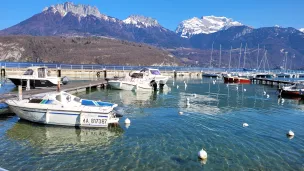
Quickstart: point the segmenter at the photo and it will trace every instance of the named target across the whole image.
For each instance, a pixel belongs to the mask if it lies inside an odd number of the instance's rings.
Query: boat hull
[[[110,114],[93,113],[82,111],[71,111],[63,110],[45,109],[41,109],[24,107],[9,105],[10,110],[14,112],[16,115],[22,119],[33,122],[38,123],[54,125],[74,126],[79,127],[108,127],[108,124],[113,123],[118,123],[119,119],[120,118],[112,118]]]
[[[116,80],[110,80],[112,81],[108,81],[108,85],[109,84],[111,88],[119,90],[134,90],[136,85],[136,83],[129,82]]]
[[[33,87],[50,87],[55,86],[58,84],[53,81],[53,82],[49,80],[44,80],[30,79],[30,86]],[[22,85],[20,86],[26,87],[27,85],[27,80],[23,79],[15,78],[8,78],[11,82],[17,86]]]

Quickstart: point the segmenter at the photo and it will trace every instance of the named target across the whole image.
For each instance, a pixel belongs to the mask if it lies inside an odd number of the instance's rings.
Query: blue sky
[[[73,4],[87,4],[98,7],[101,13],[121,19],[125,19],[132,14],[139,14],[152,17],[158,20],[160,24],[169,29],[174,30],[181,21],[195,16],[198,17],[210,15],[221,16],[226,16],[247,25],[255,27],[262,27],[278,25],[286,27],[304,28],[304,0],[185,0],[115,0],[72,0]],[[0,30],[16,24],[32,16],[37,13],[40,13],[44,7],[60,3],[67,2],[63,0],[2,0],[0,7]]]

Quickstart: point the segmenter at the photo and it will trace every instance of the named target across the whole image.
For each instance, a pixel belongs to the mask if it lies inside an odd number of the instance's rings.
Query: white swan
[[[125,124],[130,124],[131,123],[130,119],[126,118],[128,119],[125,119]]]
[[[202,149],[198,152],[198,156],[199,158],[204,160],[207,159],[207,152],[203,149]]]

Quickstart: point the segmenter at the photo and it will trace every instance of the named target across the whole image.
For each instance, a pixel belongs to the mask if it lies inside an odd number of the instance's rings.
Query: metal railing
[[[83,65],[65,64],[41,63],[37,63],[17,62],[0,62],[0,68],[4,67],[7,68],[25,68],[35,66],[45,66],[49,68],[54,69],[61,68],[61,69],[82,70],[130,70],[138,70],[144,67],[156,68],[162,71],[166,71],[195,72],[223,72],[227,71],[232,72],[266,72],[275,73],[286,72],[292,74],[297,74],[301,73],[304,74],[304,71],[300,70],[290,70],[286,71],[278,70],[262,70],[244,71],[241,69],[237,69],[233,68],[229,70],[227,69],[229,68],[214,68],[194,67],[172,66],[129,66],[107,65],[100,65],[96,64],[92,65],[86,64]]]

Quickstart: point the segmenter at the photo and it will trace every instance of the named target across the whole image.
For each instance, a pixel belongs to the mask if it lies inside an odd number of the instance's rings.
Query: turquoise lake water
[[[0,117],[0,167],[10,170],[141,170],[304,170],[304,106],[303,101],[287,99],[283,103],[278,99],[276,87],[257,85],[227,85],[218,80],[214,85],[210,79],[183,79],[175,80],[174,87],[172,81],[167,82],[170,89],[155,93],[147,92],[137,93],[129,91],[107,90],[95,91],[89,94],[78,94],[79,97],[113,102],[119,105],[117,111],[125,116],[120,121],[119,126],[111,127],[104,129],[78,129],[73,127],[47,126],[24,121],[13,115]],[[208,153],[207,161],[198,160],[197,154],[203,147]],[[0,89],[0,93],[9,91],[15,86],[8,84]],[[296,135],[291,139],[287,138],[286,134],[291,129]],[[128,127],[123,123],[127,117],[132,121]],[[190,106],[186,106],[186,98],[190,98]],[[263,94],[264,90],[269,94],[269,99]],[[247,127],[241,126],[246,122],[250,125]],[[185,91],[184,80],[188,83]],[[175,86],[179,84],[179,90]],[[183,112],[182,116],[178,112]]]

